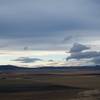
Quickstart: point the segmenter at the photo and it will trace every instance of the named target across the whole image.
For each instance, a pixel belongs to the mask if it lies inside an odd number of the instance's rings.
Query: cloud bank
[[[34,49],[39,49],[39,50],[43,49],[45,50],[49,48],[50,49],[59,49],[62,48],[63,50],[67,43],[66,42],[67,40],[71,40],[69,41],[72,42],[71,39],[73,37],[77,39],[77,38],[78,37],[74,37],[76,33],[77,36],[79,35],[81,39],[78,40],[81,41],[82,41],[82,35],[84,35],[84,38],[88,38],[88,36],[94,37],[100,36],[99,31],[100,33],[100,13],[99,15],[100,3],[96,0],[59,0],[61,1],[55,0],[16,0],[1,0],[0,3],[0,38],[4,40],[5,41],[3,44],[9,43],[7,48],[13,48],[14,46],[18,46],[20,49],[20,45],[22,46],[26,44],[26,45],[34,47]],[[64,39],[64,44],[59,44],[60,41]],[[58,44],[55,46],[50,46],[55,43],[56,44]],[[0,43],[2,44],[2,42],[0,39]],[[18,42],[19,40],[20,44]],[[69,38],[64,38],[67,37]],[[38,44],[38,48],[37,46]]]
[[[75,44],[74,44],[72,48],[70,49],[70,53],[71,53],[69,57],[66,58],[66,60],[72,60],[70,59],[81,60],[85,60],[83,59],[87,60],[86,59],[89,61],[94,63],[95,64],[100,64],[100,52],[98,51],[91,51],[91,49],[85,45],[81,44],[77,44],[79,43]],[[89,51],[84,51],[87,50]]]
[[[78,43],[74,43],[73,47],[71,48],[70,53],[74,53],[81,52],[81,51],[90,49],[90,48],[84,45]]]
[[[33,63],[38,61],[42,61],[42,59],[36,58],[24,57],[20,57],[12,61],[16,61],[22,63]]]

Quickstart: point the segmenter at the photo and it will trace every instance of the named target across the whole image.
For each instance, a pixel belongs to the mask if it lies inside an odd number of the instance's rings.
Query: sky
[[[95,65],[100,64],[100,0],[0,0],[0,65],[10,64],[20,66],[27,67],[48,66],[72,66]]]

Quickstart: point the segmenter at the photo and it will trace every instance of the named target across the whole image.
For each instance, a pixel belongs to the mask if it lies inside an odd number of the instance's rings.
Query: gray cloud
[[[53,62],[55,61],[51,59],[49,60],[47,61],[49,62]]]
[[[76,42],[70,50],[70,54],[71,53],[69,57],[67,57],[67,60],[74,59],[79,60],[84,59],[88,59],[95,58],[100,56],[100,52],[95,51],[91,51],[90,48],[84,45],[77,43]],[[87,50],[89,51],[84,51]]]
[[[94,63],[95,64],[97,65],[97,64],[100,64],[100,52],[97,51],[91,51],[90,48],[84,45],[78,44],[77,45],[75,43],[71,49],[70,52],[71,53],[69,57],[66,58],[66,60],[71,60],[71,59],[74,59],[78,61],[86,60],[86,63],[92,63],[92,64]],[[88,51],[84,51],[84,50],[88,50]],[[89,49],[89,50],[88,49]]]
[[[0,28],[0,33],[4,33],[2,35],[2,37],[23,37],[23,34],[26,38],[27,36],[31,37],[32,35],[34,37],[41,36],[39,37],[44,36],[53,35],[53,32],[56,32],[66,30],[75,30],[94,29],[92,28],[96,29],[98,26],[98,30],[100,28],[99,25],[100,24],[96,18],[96,16],[92,18],[91,15],[95,15],[94,14],[92,6],[97,10],[96,8],[90,0],[63,0],[58,2],[57,0],[43,0],[42,2],[39,0],[35,1],[31,0],[22,0],[18,1],[14,0],[10,0],[9,2],[6,0],[4,0],[0,5],[0,23],[1,21]],[[50,32],[50,34],[47,33]],[[85,16],[87,17],[82,17]],[[56,33],[55,35],[57,35]]]
[[[3,48],[9,47],[8,46],[8,44],[4,44],[6,45],[3,44],[1,46],[0,44],[0,49]]]
[[[70,36],[65,37],[62,42],[63,43],[64,43],[68,42],[72,40],[73,36],[69,35]]]
[[[100,56],[98,57],[93,58],[91,62],[95,63],[96,64],[100,64]]]
[[[38,43],[38,49],[42,49],[52,48],[56,49],[54,47],[50,47],[50,46],[55,43],[59,43],[63,37],[67,36],[66,37],[64,40],[64,42],[72,38],[68,36],[74,36],[74,33],[77,33],[78,30],[80,35],[84,34],[85,38],[86,38],[89,36],[93,37],[95,32],[95,37],[100,36],[99,31],[100,33],[100,14],[99,12],[100,4],[98,0],[58,0],[60,1],[56,0],[23,0],[0,0],[0,38],[5,39],[3,40],[9,42],[8,39],[12,40],[13,42],[16,38],[18,40],[15,40],[20,42],[20,45],[24,46],[23,45],[27,43],[29,46],[30,44],[30,42],[26,42],[19,41],[19,40],[19,38],[24,39],[24,38],[28,38],[28,40],[32,39],[31,43],[35,44],[33,45],[36,50],[35,45],[36,43],[36,47]],[[19,47],[19,43],[15,42],[17,43],[11,42],[13,43],[10,48],[14,46],[14,45],[18,45]],[[57,49],[61,49],[59,48],[62,47],[61,43]],[[91,31],[97,31],[92,33]],[[83,31],[87,31],[88,32],[83,32]],[[43,41],[45,42],[40,42]]]
[[[71,47],[70,53],[74,53],[81,52],[81,51],[90,49],[90,48],[82,44],[76,43],[75,42],[72,48]]]
[[[96,57],[99,57],[100,56],[100,52],[92,51],[87,51],[85,52],[73,53],[67,58],[67,60],[72,59],[80,60],[81,59],[88,59]]]
[[[23,63],[33,63],[38,61],[42,61],[42,59],[36,58],[25,57],[22,57],[18,58],[12,61],[17,61]]]

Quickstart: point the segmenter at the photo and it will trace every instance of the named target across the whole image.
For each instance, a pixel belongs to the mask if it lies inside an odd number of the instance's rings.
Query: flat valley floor
[[[86,74],[78,75],[56,74],[15,74],[17,75],[10,74],[12,75],[7,74],[5,75],[0,75],[0,100],[100,100],[100,75],[84,75]]]

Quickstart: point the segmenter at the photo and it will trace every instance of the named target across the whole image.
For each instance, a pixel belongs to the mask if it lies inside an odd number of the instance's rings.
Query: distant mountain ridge
[[[78,66],[74,66],[74,67],[71,66],[67,67],[69,66],[65,67],[66,66],[58,67],[57,66],[55,67],[51,66],[47,67],[49,66],[41,67],[33,68],[21,67],[10,65],[0,65],[0,71],[1,73],[5,72],[10,73],[8,72],[13,72],[18,73],[16,72],[29,73],[49,73],[49,72],[54,73],[58,73],[62,72],[60,73],[67,72],[76,72],[85,71],[83,72],[88,71],[96,71],[100,72],[100,65],[94,66],[80,66],[82,67]]]

